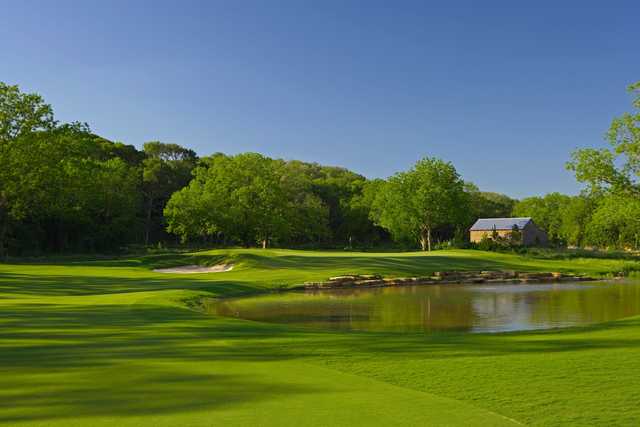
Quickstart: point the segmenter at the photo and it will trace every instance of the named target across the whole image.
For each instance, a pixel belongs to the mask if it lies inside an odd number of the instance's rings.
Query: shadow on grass
[[[191,264],[210,265],[228,261],[237,261],[257,269],[322,270],[367,269],[380,272],[416,274],[441,270],[520,269],[529,261],[538,261],[551,260],[551,258],[524,257],[510,254],[513,258],[500,258],[500,254],[490,254],[493,256],[483,256],[484,252],[468,251],[438,255],[438,252],[427,254],[405,254],[391,253],[387,256],[379,253],[372,254],[353,252],[345,252],[340,255],[318,251],[311,251],[303,255],[269,251],[247,250],[216,254],[196,253],[174,253],[133,257],[112,258],[44,259],[40,261],[26,260],[13,260],[12,263],[18,265],[49,265],[73,267],[139,267],[147,270]]]
[[[402,334],[387,332],[333,332],[209,316],[183,309],[145,305],[108,305],[86,306],[42,304],[19,304],[3,308],[3,319],[0,323],[2,343],[0,357],[3,366],[91,367],[108,365],[116,360],[152,357],[158,360],[229,361],[280,361],[295,358],[314,358],[321,354],[394,354],[406,357],[441,358],[522,353],[555,352],[640,347],[640,336],[629,335],[619,339],[623,330],[640,328],[640,318],[636,318],[569,330],[571,334],[560,334],[555,330],[521,333],[485,334],[446,333],[428,335],[418,333]],[[605,331],[615,328],[617,335],[610,337],[603,333],[583,340],[588,333]]]
[[[261,290],[260,286],[255,284],[238,280],[210,280],[206,278],[174,278],[176,277],[166,278],[156,276],[130,277],[110,277],[98,276],[66,275],[27,274],[15,273],[0,273],[0,300],[17,295],[36,296],[66,296],[103,295],[123,293],[171,290],[201,290],[223,295],[241,295]]]
[[[274,375],[261,375],[270,369],[253,367],[295,360],[315,362],[333,358],[393,358],[400,361],[430,359],[445,362],[473,356],[486,357],[527,354],[640,349],[640,319],[573,330],[565,335],[554,332],[486,335],[450,334],[437,335],[347,332],[328,332],[208,316],[182,309],[144,304],[73,303],[71,298],[53,304],[41,298],[36,302],[18,297],[68,297],[185,289],[208,291],[215,295],[234,296],[266,290],[276,281],[292,284],[308,278],[324,278],[335,273],[362,272],[402,275],[418,275],[437,270],[522,269],[522,265],[470,256],[323,256],[284,255],[275,257],[244,253],[242,261],[253,270],[233,272],[226,276],[168,277],[142,270],[139,277],[128,277],[115,267],[140,267],[147,268],[194,263],[193,256],[166,255],[140,260],[82,260],[69,264],[68,274],[49,274],[45,265],[38,271],[22,272],[19,267],[0,274],[0,295],[2,299],[0,325],[0,422],[11,423],[101,414],[115,416],[189,412],[274,399],[291,394],[314,394],[325,390],[299,384],[284,367]],[[95,275],[74,267],[101,267]],[[212,257],[201,262],[217,262]]]
[[[114,260],[80,261],[48,269],[48,264],[28,264],[32,269],[26,270],[19,264],[0,272],[0,300],[14,295],[45,296],[73,296],[184,289],[209,291],[217,295],[234,296],[272,289],[278,289],[312,280],[324,280],[333,275],[349,273],[374,273],[390,276],[406,276],[427,275],[440,270],[527,270],[526,266],[520,264],[491,259],[476,258],[471,256],[366,256],[325,256],[320,253],[316,256],[301,256],[297,255],[273,256],[245,253],[237,256],[243,267],[230,272],[193,275],[167,275],[148,271],[153,268],[190,264],[214,264],[226,259],[223,255],[210,256],[200,255],[196,256],[173,254],[130,260]],[[138,270],[123,270],[122,267],[142,267]],[[98,270],[100,274],[91,274]]]
[[[290,394],[315,393],[322,390],[284,378],[279,382],[244,369],[238,362],[286,360],[285,354],[268,345],[255,345],[246,355],[247,348],[221,346],[226,340],[269,339],[284,332],[279,330],[264,334],[260,328],[244,328],[221,322],[220,328],[215,327],[215,320],[186,310],[148,306],[107,305],[89,306],[42,304],[18,304],[3,308],[3,317],[0,323],[0,366],[4,368],[0,377],[0,423],[102,415],[142,415],[193,411],[279,398]]]
[[[619,335],[622,330],[640,330],[640,318],[575,330],[568,336],[551,332],[486,335],[452,334],[435,335],[378,333],[334,333],[208,316],[182,309],[149,305],[110,305],[80,306],[22,302],[3,305],[3,316],[0,322],[0,366],[4,367],[0,380],[0,421],[9,422],[50,419],[67,416],[114,415],[138,415],[192,411],[280,397],[295,393],[315,393],[321,390],[298,384],[284,373],[278,381],[251,373],[250,367],[259,364],[292,360],[320,361],[333,357],[389,357],[405,360],[437,359],[443,361],[472,356],[496,356],[516,354],[640,348],[640,334]],[[605,331],[615,325],[616,335],[610,337],[606,334],[589,335],[593,332]]]

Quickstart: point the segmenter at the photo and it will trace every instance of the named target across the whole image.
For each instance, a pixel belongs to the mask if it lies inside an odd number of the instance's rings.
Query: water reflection
[[[228,300],[210,304],[209,311],[214,314],[267,322],[295,324],[323,328],[381,331],[423,331],[431,333],[442,331],[491,332],[539,329],[589,324],[613,320],[640,314],[640,282],[604,282],[585,284],[544,284],[482,285],[448,285],[296,292]]]

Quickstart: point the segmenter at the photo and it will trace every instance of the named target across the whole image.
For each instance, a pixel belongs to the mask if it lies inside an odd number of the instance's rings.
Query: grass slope
[[[635,425],[640,419],[640,379],[640,320],[636,318],[593,327],[541,332],[485,335],[442,334],[438,335],[327,332],[207,316],[188,308],[200,296],[231,296],[282,288],[343,273],[379,273],[387,275],[417,275],[439,270],[464,269],[508,269],[602,274],[621,270],[625,262],[614,260],[541,260],[513,255],[465,251],[389,254],[289,251],[230,250],[109,260],[64,259],[0,265],[0,423],[8,425],[328,425],[516,425],[520,423],[539,425]],[[152,268],[195,263],[209,264],[231,259],[237,267],[228,273],[181,275],[153,273]]]

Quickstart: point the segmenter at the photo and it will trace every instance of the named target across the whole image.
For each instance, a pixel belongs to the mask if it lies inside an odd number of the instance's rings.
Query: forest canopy
[[[548,234],[553,244],[610,248],[639,248],[640,236],[640,83],[631,86],[634,110],[614,120],[607,134],[609,148],[576,150],[567,165],[586,189],[576,197],[556,193],[516,200],[502,194],[482,191],[474,184],[463,180],[452,163],[427,156],[408,169],[387,179],[369,179],[348,169],[293,160],[273,159],[254,152],[230,155],[221,153],[200,157],[188,147],[159,141],[144,142],[140,148],[100,137],[84,123],[58,123],[52,107],[38,94],[21,92],[17,86],[0,84],[0,255],[45,253],[117,251],[132,245],[179,244],[348,248],[393,245],[428,250],[438,245],[466,245],[467,228],[479,217],[531,216]]]

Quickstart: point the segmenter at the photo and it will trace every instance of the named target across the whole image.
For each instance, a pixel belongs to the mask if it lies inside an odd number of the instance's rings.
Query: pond
[[[536,284],[463,285],[438,285],[292,292],[224,300],[209,304],[208,311],[213,314],[265,322],[282,323],[326,329],[409,332],[422,331],[428,333],[448,331],[475,332],[496,332],[541,329],[582,325],[609,321],[640,314],[640,281],[611,281],[607,282]]]

